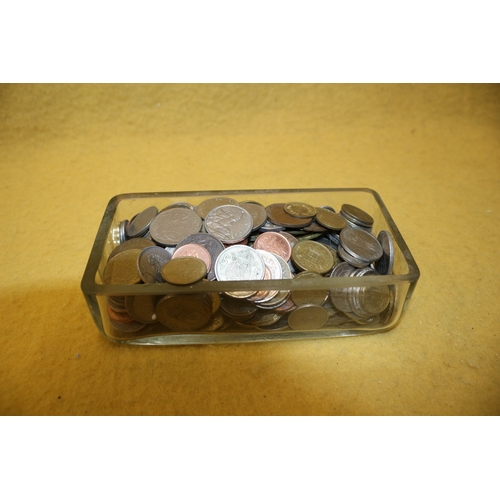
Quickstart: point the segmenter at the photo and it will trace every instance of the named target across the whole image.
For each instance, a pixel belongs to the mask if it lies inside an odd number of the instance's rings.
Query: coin
[[[248,211],[252,217],[253,223],[252,231],[255,231],[262,227],[267,221],[267,214],[264,207],[262,205],[252,202],[245,203],[239,203],[240,207]]]
[[[291,255],[292,248],[290,243],[286,237],[279,233],[275,232],[267,232],[259,235],[254,243],[254,249],[259,250],[259,249],[268,251],[281,256],[281,257],[287,261],[290,259]]]
[[[374,223],[374,220],[368,213],[357,207],[349,204],[343,204],[340,211],[341,215],[347,219],[355,224],[368,227],[372,227]]]
[[[186,208],[191,210],[195,210],[195,207],[191,204],[187,202],[177,202],[169,205],[161,210],[160,213],[166,210],[169,210],[173,208]]]
[[[320,274],[324,274],[329,271],[330,271],[334,263],[334,259],[330,251],[321,244],[313,241],[304,240],[306,241],[301,241],[292,249],[292,260],[295,266],[301,270],[314,272]]]
[[[123,322],[116,321],[110,318],[111,325],[114,329],[124,333],[135,333],[139,331],[144,328],[146,324],[137,321]]]
[[[343,247],[340,244],[337,249],[337,253],[340,258],[344,261],[355,267],[360,268],[366,267],[367,263],[366,261],[358,259],[353,256],[349,253],[345,251]]]
[[[214,268],[214,264],[216,260],[220,253],[224,250],[224,246],[220,240],[213,236],[209,234],[205,233],[196,233],[190,235],[185,238],[177,245],[176,249],[177,249],[184,245],[191,243],[195,243],[202,246],[207,249],[210,255],[211,259],[211,266],[207,275],[207,279],[212,280],[216,279]]]
[[[155,243],[149,240],[141,238],[133,238],[122,243],[115,248],[113,250],[109,255],[108,260],[109,260],[119,253],[120,253],[126,250],[133,249],[143,249],[147,247],[156,247]]]
[[[394,242],[391,233],[387,231],[383,230],[379,232],[378,238],[377,238],[381,245],[383,252],[382,258],[375,264],[375,268],[379,274],[384,275],[388,275],[392,274],[394,263],[395,253]]]
[[[158,209],[154,206],[150,206],[135,216],[128,226],[126,231],[128,238],[134,238],[146,233],[151,223],[154,218],[158,213]]]
[[[306,304],[298,307],[289,314],[288,319],[288,325],[294,330],[313,330],[320,329],[328,321],[328,313],[323,307],[313,304]]]
[[[345,250],[357,259],[362,260],[368,263],[377,261],[382,257],[383,253],[382,247],[379,241],[370,233],[359,229],[347,228],[340,232],[340,243],[344,250]]]
[[[257,307],[252,303],[242,299],[239,299],[228,296],[223,296],[221,303],[221,308],[225,313],[233,318],[249,318],[257,311]]]
[[[191,234],[199,232],[202,225],[202,220],[194,211],[184,208],[173,208],[160,213],[155,217],[150,226],[150,231],[152,239],[157,243],[163,246],[172,246],[176,245],[185,238]]]
[[[148,247],[143,249],[139,255],[137,261],[137,266],[138,272],[142,280],[146,283],[161,283],[164,281],[161,274],[163,266],[169,261],[171,260],[171,255],[161,247],[155,246],[153,247]]]
[[[334,231],[340,231],[348,226],[346,219],[339,214],[336,213],[324,208],[317,208],[316,221],[323,226]]]
[[[384,311],[389,303],[389,291],[387,286],[384,285],[380,286],[350,287],[348,297],[353,313],[363,318],[368,318]],[[350,275],[352,276],[357,276],[378,275],[378,273],[369,267],[365,267],[365,268],[357,270]]]
[[[284,205],[284,211],[290,215],[294,217],[301,218],[310,218],[315,216],[317,209],[314,207],[308,204],[300,202],[289,202]]]
[[[210,254],[207,249],[200,245],[195,243],[189,243],[179,247],[177,247],[173,254],[172,259],[188,256],[196,257],[204,262],[208,271],[211,267],[211,258]]]
[[[163,266],[161,273],[164,280],[171,284],[180,285],[186,285],[194,283],[206,276],[207,272],[207,268],[204,261],[195,257],[189,256],[183,257],[173,258]]]
[[[158,322],[156,311],[157,296],[145,295],[139,295],[135,296],[127,296],[125,302],[127,311],[132,318],[137,321],[148,324],[153,324]]]
[[[223,205],[215,208],[208,213],[205,219],[205,227],[208,233],[217,238],[223,243],[232,244],[242,241],[251,233],[253,225],[253,220],[251,215],[244,209],[239,206]]]
[[[328,297],[328,290],[322,290],[318,289],[316,290],[293,290],[291,293],[291,298],[294,303],[298,306],[305,304],[312,304],[323,305],[326,301]],[[307,271],[304,271],[296,275],[294,279],[299,280],[317,280],[323,277],[321,275],[316,273]]]
[[[262,258],[257,251],[249,247],[241,245],[234,245],[224,250],[219,256],[215,264],[215,271],[218,281],[248,280],[259,280],[263,279],[265,270],[265,264]]]
[[[298,218],[291,215],[284,211],[284,203],[276,203],[267,206],[266,211],[268,216],[268,220],[272,223],[276,225],[282,226],[285,228],[302,228],[308,225],[312,222],[312,218]]]
[[[137,259],[142,250],[133,248],[126,250],[116,255],[108,261],[104,269],[103,276],[103,280],[105,284],[112,284],[116,285],[127,284],[135,284],[140,283],[141,279],[137,269]]]
[[[292,249],[299,241],[296,237],[291,234],[284,231],[280,231],[277,233],[285,237],[289,242],[291,246]]]
[[[119,242],[121,243],[125,242],[127,238],[126,233],[126,227],[128,226],[129,222],[128,220],[124,220],[119,223],[119,235],[118,233],[119,238]]]
[[[210,211],[217,207],[225,205],[230,205],[239,206],[239,202],[232,198],[228,197],[215,197],[207,199],[201,202],[196,209],[197,214],[202,218],[205,219]]]
[[[269,232],[267,231],[279,232],[285,230],[285,227],[281,225],[271,223],[268,219],[265,224],[259,229],[259,232]]]
[[[330,290],[330,300],[335,308],[341,311],[345,311],[349,312],[352,310],[348,298],[349,288],[336,288]],[[330,277],[334,278],[337,277],[346,277],[350,276],[357,269],[346,262],[342,262],[334,267],[331,272]]]
[[[195,331],[201,328],[211,320],[211,307],[204,294],[180,294],[178,295],[168,295],[160,299],[156,307],[156,315],[161,323],[172,330],[184,332],[191,331]]]

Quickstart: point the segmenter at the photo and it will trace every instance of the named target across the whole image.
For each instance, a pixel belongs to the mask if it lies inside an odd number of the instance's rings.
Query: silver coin
[[[384,285],[379,286],[359,287],[351,287],[349,291],[348,298],[352,309],[352,313],[363,319],[369,318],[384,311],[389,304],[390,295],[388,287]],[[351,276],[361,276],[378,275],[378,273],[368,266],[364,268],[355,270]]]
[[[261,280],[264,276],[266,267],[264,261],[258,252],[247,246],[243,245],[234,245],[225,249],[218,257],[215,263],[215,270],[216,276],[218,281],[249,280]]]
[[[340,236],[340,243],[344,250],[345,250],[357,259],[362,260],[368,263],[377,261],[382,257],[383,253],[382,247],[379,241],[370,233],[358,229],[346,228],[341,231]]]
[[[347,220],[359,225],[364,226],[370,227],[374,225],[374,220],[368,213],[357,207],[349,204],[343,204],[341,208],[340,214],[346,218]]]
[[[253,225],[253,218],[247,211],[239,206],[231,205],[222,205],[211,210],[205,217],[205,227],[208,233],[217,238],[223,243],[228,244],[232,244],[237,243],[245,239],[251,233]]]
[[[158,244],[164,246],[172,246],[176,245],[190,234],[198,233],[202,225],[202,220],[194,211],[189,209],[176,207],[162,212],[157,215],[152,222],[149,229],[153,240]]]
[[[269,220],[258,230],[261,232],[271,231],[276,232],[284,231],[286,227],[279,225],[271,223]]]
[[[334,307],[343,312],[348,312],[352,310],[348,298],[349,288],[342,288],[340,289],[336,288],[330,290],[330,299]],[[329,276],[333,278],[338,277],[346,277],[350,276],[357,269],[346,262],[343,262],[334,267]]]
[[[120,222],[119,227],[119,241],[120,243],[124,243],[126,241],[127,237],[126,233],[126,229],[129,223],[129,221],[128,220],[124,220]]]
[[[173,203],[162,209],[159,213],[163,212],[163,211],[172,209],[173,208],[185,208],[193,210],[195,210],[195,207],[191,204],[187,202],[175,202],[177,203]]]
[[[257,249],[256,251],[260,254],[264,261],[266,267],[270,273],[270,279],[276,280],[282,278],[283,274],[282,268],[277,256],[265,250]],[[276,297],[279,292],[278,290],[272,291],[266,291],[265,295],[266,296],[252,300],[257,304],[261,303],[266,303]]]
[[[328,312],[321,306],[313,304],[306,304],[298,307],[293,311],[292,311],[288,317],[289,326],[294,330],[314,330],[319,329],[325,325],[328,319]]]
[[[377,238],[381,245],[383,250],[383,255],[381,259],[375,264],[375,268],[378,273],[382,275],[388,275],[392,274],[394,264],[395,252],[394,242],[391,233],[387,231],[383,230],[379,232],[378,238]]]
[[[216,277],[214,267],[214,263],[216,262],[217,258],[224,249],[225,248],[221,241],[214,236],[206,233],[196,233],[188,236],[181,241],[176,247],[176,249],[187,244],[193,243],[198,244],[204,247],[209,252],[211,259],[212,265],[207,275],[207,279],[211,281],[217,278]]]
[[[146,283],[161,283],[165,280],[162,278],[161,271],[164,265],[171,260],[171,254],[164,249],[160,247],[155,246],[144,248],[138,256],[137,266],[140,277]]]
[[[133,238],[138,237],[146,233],[151,223],[158,213],[158,209],[154,206],[150,206],[139,213],[134,217],[128,226],[126,231],[129,238]]]
[[[337,253],[340,258],[347,263],[355,267],[360,268],[366,267],[367,263],[366,261],[360,260],[356,258],[349,253],[345,251],[343,247],[340,244],[337,249]]]

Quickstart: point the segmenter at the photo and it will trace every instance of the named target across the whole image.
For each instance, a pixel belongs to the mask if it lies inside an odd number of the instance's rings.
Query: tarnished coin
[[[377,261],[382,257],[383,253],[382,247],[379,241],[370,233],[359,229],[347,228],[340,232],[340,243],[344,250],[353,256],[357,259],[362,260],[368,263]]]
[[[152,221],[158,213],[158,207],[152,206],[145,209],[141,212],[135,216],[128,226],[126,230],[127,236],[130,238],[134,238],[142,235],[146,233]]]
[[[174,208],[161,212],[155,217],[150,226],[150,231],[152,239],[161,246],[172,246],[176,245],[190,234],[198,233],[202,225],[202,219],[192,210],[181,208]]]
[[[389,304],[390,295],[388,287],[384,285],[380,286],[358,287],[351,287],[349,290],[348,299],[353,313],[359,317],[366,318],[373,316],[382,312]],[[369,267],[362,268],[364,269],[359,269],[352,273],[351,276],[357,276],[378,275],[378,273]]]
[[[196,257],[204,262],[208,271],[211,267],[211,258],[210,254],[207,249],[200,245],[195,243],[190,243],[177,247],[173,254],[172,259],[189,256]]]
[[[353,256],[349,253],[345,251],[343,247],[340,244],[337,249],[337,253],[340,258],[345,262],[357,268],[361,268],[366,267],[367,263],[366,261],[358,259]]]
[[[136,296],[127,296],[125,301],[126,309],[130,316],[137,321],[148,324],[153,324],[159,321],[158,320],[155,309],[158,297],[149,295],[138,295]]]
[[[269,221],[274,224],[282,226],[285,228],[302,228],[308,225],[312,222],[312,217],[308,218],[298,218],[291,215],[284,211],[284,203],[276,203],[267,206],[266,210]]]
[[[239,203],[240,207],[248,211],[252,217],[253,221],[253,226],[252,231],[255,231],[262,227],[267,221],[267,214],[264,207],[259,204],[251,202],[245,203]]]
[[[139,275],[145,283],[160,283],[164,281],[161,274],[163,266],[169,261],[171,260],[171,255],[161,247],[155,246],[153,247],[144,248],[139,255],[137,261],[137,267]]]
[[[109,260],[119,253],[120,253],[126,250],[133,249],[143,249],[147,247],[156,247],[155,243],[149,240],[141,238],[133,238],[122,243],[115,248],[113,250],[109,255],[108,260]]]
[[[214,197],[206,200],[200,203],[196,209],[197,214],[202,218],[205,219],[210,211],[219,206],[228,205],[239,206],[239,202],[234,199],[227,197]]]
[[[176,248],[177,249],[184,245],[191,243],[195,243],[202,246],[207,249],[210,255],[212,264],[209,270],[207,275],[207,279],[212,280],[216,278],[214,269],[214,265],[216,260],[219,255],[225,248],[221,241],[215,237],[209,234],[205,233],[196,233],[188,236],[179,243]]]
[[[329,232],[327,228],[319,224],[315,221],[312,221],[309,225],[303,228],[303,231],[310,233],[324,233]]]
[[[191,256],[174,258],[173,258],[163,266],[161,274],[162,274],[163,279],[169,283],[179,285],[186,285],[194,283],[206,276],[207,272],[206,264],[200,259]]]
[[[382,275],[388,275],[392,274],[394,263],[395,253],[394,242],[391,233],[387,231],[383,230],[379,232],[378,238],[377,238],[381,245],[383,252],[382,258],[375,264],[375,268],[378,273]]]
[[[323,245],[314,241],[307,241],[301,241],[292,249],[292,261],[297,268],[303,271],[308,271],[323,274],[331,270],[334,264],[334,259],[332,253]]]
[[[355,206],[348,204],[343,204],[340,211],[341,215],[351,222],[355,224],[367,227],[372,227],[374,223],[374,219],[367,213],[361,209]]]
[[[215,270],[218,281],[249,280],[259,280],[263,279],[265,271],[265,264],[262,258],[257,251],[249,247],[242,245],[234,245],[224,250],[219,256],[215,264]]]
[[[211,307],[204,294],[180,294],[178,295],[168,295],[160,299],[156,307],[156,313],[159,321],[165,326],[174,331],[179,331],[184,332],[197,330],[201,328],[211,320]]]
[[[323,305],[326,301],[328,297],[328,290],[323,290],[317,289],[315,290],[293,290],[291,293],[291,298],[294,303],[298,306],[305,304],[312,304]],[[294,279],[299,280],[319,280],[323,277],[321,275],[316,273],[307,271],[302,272],[297,274]]]
[[[334,307],[341,311],[345,312],[349,312],[352,310],[348,298],[349,288],[336,288],[330,290],[330,299]],[[350,276],[357,269],[346,262],[342,262],[334,267],[331,272],[330,277],[334,278],[337,277],[346,277]]]
[[[318,208],[316,216],[316,221],[323,226],[334,231],[340,231],[348,226],[347,220],[339,214],[336,213],[324,208]]]
[[[239,206],[227,205],[223,205],[215,208],[208,213],[205,219],[205,228],[209,234],[219,239],[222,243],[231,244],[237,243],[245,239],[251,233],[253,225],[253,218],[247,211]]]
[[[113,309],[109,303],[107,305],[107,310],[109,317],[115,321],[121,322],[122,323],[132,322],[135,319],[131,317],[127,311],[117,311]]]
[[[288,321],[289,326],[294,330],[314,330],[319,329],[324,326],[328,319],[328,312],[321,306],[313,304],[306,304],[298,307],[289,314]]]
[[[138,249],[128,249],[116,255],[108,261],[104,269],[103,276],[103,280],[105,284],[114,284],[118,285],[125,284],[136,284],[141,282],[141,278],[138,272],[137,265],[137,259],[142,250]]]
[[[244,318],[248,319],[257,311],[257,307],[253,304],[243,299],[239,299],[228,296],[223,296],[221,303],[221,307],[224,312],[229,316],[235,319],[239,319]]]
[[[317,211],[315,207],[305,203],[299,202],[290,202],[285,204],[283,208],[284,208],[285,212],[294,217],[301,218],[310,218],[315,216]]]
[[[267,232],[259,235],[254,243],[254,249],[257,250],[261,249],[279,255],[287,261],[290,259],[291,255],[292,248],[290,243],[286,237],[279,233],[275,232]]]

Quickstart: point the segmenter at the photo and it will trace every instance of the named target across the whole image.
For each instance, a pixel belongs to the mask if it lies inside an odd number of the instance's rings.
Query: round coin
[[[205,228],[209,234],[219,239],[222,243],[229,244],[234,244],[242,241],[251,233],[253,225],[253,218],[247,211],[239,206],[227,205],[223,205],[215,208],[208,213],[205,219]]]
[[[104,269],[103,276],[103,280],[105,284],[114,284],[118,285],[125,284],[136,284],[142,281],[137,269],[137,259],[142,250],[138,249],[128,249],[116,255],[108,261]]]
[[[249,247],[242,245],[234,245],[224,250],[219,256],[215,264],[215,270],[216,276],[219,281],[248,280],[260,280],[264,278],[265,268],[265,264],[262,258],[257,251]]]
[[[368,213],[357,207],[349,204],[343,204],[340,212],[345,218],[349,220],[355,224],[368,227],[372,227],[374,223],[374,220]]]
[[[334,307],[341,311],[345,312],[349,312],[352,310],[348,299],[349,288],[336,288],[330,290],[330,300]],[[346,277],[350,276],[357,269],[346,262],[342,262],[334,267],[330,275],[331,278],[340,277]]]
[[[285,212],[294,217],[301,218],[310,218],[315,216],[317,211],[315,207],[305,203],[299,202],[290,202],[285,204],[283,208],[284,208]]]
[[[156,315],[161,323],[172,330],[184,332],[197,330],[201,328],[211,320],[211,307],[204,294],[181,294],[179,295],[168,295],[160,299],[156,307]]]
[[[196,257],[204,262],[208,270],[211,268],[211,258],[210,254],[207,249],[202,246],[198,244],[193,243],[189,243],[184,245],[177,247],[173,254],[172,259],[189,256]]]
[[[387,231],[383,230],[379,232],[378,238],[377,238],[381,245],[382,246],[383,254],[382,258],[375,264],[375,268],[379,274],[384,275],[388,275],[392,274],[394,264],[395,252],[394,242],[391,233]]]
[[[194,283],[206,276],[207,270],[206,264],[202,260],[195,257],[188,256],[186,257],[173,258],[163,266],[161,274],[162,274],[163,279],[169,283],[177,285],[186,285]]]
[[[148,324],[159,322],[155,311],[158,296],[144,295],[138,295],[136,296],[127,296],[125,301],[126,309],[130,316],[136,321]]]
[[[256,239],[254,243],[254,250],[264,250],[276,254],[280,256],[287,261],[290,259],[291,255],[292,247],[290,243],[286,237],[279,233],[275,232],[267,232],[259,235]]]
[[[215,197],[207,199],[201,202],[196,209],[197,214],[202,218],[205,219],[210,211],[217,207],[224,205],[230,205],[239,206],[239,202],[234,199],[227,197]]]
[[[341,215],[324,208],[318,208],[316,216],[316,221],[323,226],[334,231],[340,231],[343,229],[348,227],[348,224],[345,218],[341,216]]]
[[[202,220],[194,211],[184,208],[173,208],[160,213],[155,217],[150,226],[150,231],[152,239],[161,246],[172,246],[176,245],[190,234],[198,233],[202,225]]]
[[[332,254],[323,244],[308,240],[303,240],[293,247],[292,254],[292,261],[296,267],[303,271],[308,271],[323,274],[331,270],[334,264],[334,259]]]
[[[122,243],[115,248],[113,250],[109,255],[108,260],[109,260],[119,253],[120,253],[126,250],[133,249],[143,249],[147,247],[152,247],[156,246],[155,243],[150,240],[145,239],[141,238],[132,238],[134,239],[127,240]]]
[[[302,228],[309,225],[312,221],[312,217],[306,218],[301,218],[295,217],[285,212],[284,207],[285,203],[277,203],[266,206],[266,210],[269,221],[274,224],[282,226],[285,228]]]
[[[340,236],[340,243],[344,250],[345,250],[357,259],[362,260],[368,263],[377,261],[382,257],[383,253],[381,244],[374,235],[360,229],[346,228],[341,231]]]
[[[360,260],[356,258],[346,251],[344,249],[340,244],[337,249],[337,255],[344,261],[357,268],[361,268],[366,267],[367,263],[366,261]]]
[[[248,211],[252,217],[253,221],[252,231],[255,231],[262,227],[267,221],[267,214],[264,207],[259,204],[251,202],[245,203],[240,203],[240,207]]]
[[[298,306],[306,304],[312,304],[323,305],[326,301],[328,297],[328,290],[318,289],[311,290],[293,290],[291,293],[291,300]],[[299,280],[314,280],[320,282],[323,277],[319,274],[307,271],[302,272],[297,274],[294,279]]]
[[[317,330],[324,326],[328,319],[328,312],[321,306],[313,304],[306,304],[298,307],[289,314],[288,321],[289,326],[294,330]]]
[[[144,283],[161,283],[164,281],[161,274],[163,266],[169,261],[171,260],[171,255],[161,247],[154,246],[150,247],[144,248],[139,255],[137,261],[137,268],[140,276]]]
[[[154,206],[150,206],[135,216],[128,226],[126,230],[127,236],[130,238],[135,238],[142,235],[146,233],[151,223],[154,218],[158,213],[158,209]]]

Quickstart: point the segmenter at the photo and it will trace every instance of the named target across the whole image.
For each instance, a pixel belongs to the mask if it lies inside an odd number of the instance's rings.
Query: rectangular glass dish
[[[81,283],[81,287],[90,311],[99,330],[107,339],[119,343],[147,345],[202,344],[324,338],[379,333],[392,329],[399,323],[411,297],[419,277],[418,266],[380,196],[375,191],[365,188],[320,188],[312,189],[254,190],[136,193],[117,195],[109,201],[97,233]],[[239,202],[251,201],[264,206],[279,203],[299,202],[316,207],[332,207],[338,213],[344,204],[350,204],[369,214],[373,219],[372,233],[376,237],[382,230],[391,234],[394,245],[393,268],[389,275],[370,273],[361,276],[331,277],[327,273],[302,279],[270,279],[226,281],[201,280],[191,284],[179,285],[167,283],[105,284],[104,271],[111,253],[123,240],[123,221],[129,220],[148,207],[155,206],[159,211],[175,203],[188,203],[195,207],[212,197],[229,197]],[[155,303],[166,297],[172,299],[171,304],[192,304],[193,309],[178,310],[179,315],[196,315],[196,300],[204,307],[207,302],[213,309],[212,315],[205,325],[193,330],[177,331],[159,322],[150,323],[134,328],[136,322],[124,323],[116,329],[117,322],[110,318],[110,304],[136,300]],[[228,299],[228,294],[235,295],[258,291],[264,293],[277,290],[290,297],[301,297],[302,318],[297,322],[298,312],[290,319],[297,305],[285,312],[272,310],[259,309],[253,320],[243,319],[244,313],[228,313],[228,307],[221,308],[221,299],[223,304],[247,299]],[[381,297],[381,292],[388,306],[371,316],[363,317],[338,308],[333,296],[358,301],[368,296]],[[302,314],[308,298],[319,295],[325,298],[320,305],[324,312],[311,306],[311,319]],[[309,235],[297,230],[298,239],[310,239]],[[314,316],[318,311],[323,319],[318,323]]]

